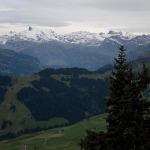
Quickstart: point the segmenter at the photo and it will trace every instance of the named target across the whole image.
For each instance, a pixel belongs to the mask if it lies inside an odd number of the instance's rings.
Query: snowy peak
[[[100,46],[105,39],[109,39],[113,41],[115,41],[120,44],[120,40],[117,39],[130,40],[136,36],[128,33],[126,33],[113,31],[109,31],[108,33],[99,32],[101,33],[93,33],[85,31],[81,31],[79,32],[75,32],[68,34],[62,36],[63,43],[64,42],[68,42],[76,44],[84,44],[90,46]]]
[[[124,33],[115,31],[110,30],[108,33],[108,34],[113,35],[122,35]]]
[[[32,31],[32,27],[30,26],[29,25],[28,31]]]
[[[135,37],[136,37],[136,35],[131,34],[127,32],[115,31],[110,30],[107,34],[108,37],[120,37],[121,39],[125,39],[130,40]]]
[[[92,33],[84,31],[79,31],[81,32],[75,32],[68,34],[62,36],[62,38],[64,42],[68,42],[78,44],[89,44],[87,45],[92,44],[90,45],[95,44],[93,45],[98,44],[99,46],[104,39],[100,34],[96,33]]]
[[[26,30],[22,32],[16,34],[16,38],[17,37],[23,40],[33,40],[31,41],[41,42],[53,40],[59,40],[58,37],[58,35],[53,31],[49,29],[42,30],[42,31],[38,29],[34,28],[33,28],[29,26],[28,30]]]
[[[53,31],[50,29],[48,29],[40,30],[36,28],[32,28],[30,25],[27,30],[20,32],[14,32],[10,31],[8,34],[1,36],[0,37],[0,42],[1,44],[5,44],[8,40],[23,40],[27,41],[42,42],[50,41],[55,40],[59,40],[59,36]]]
[[[139,40],[143,41],[143,39],[147,39],[148,42],[150,38],[146,36],[147,37],[133,35],[133,34],[115,31],[112,31],[112,30],[107,33],[99,32],[101,33],[93,33],[85,31],[74,32],[69,34],[62,35],[58,35],[57,33],[53,31],[49,28],[43,29],[41,29],[34,27],[29,26],[28,29],[21,32],[14,32],[10,31],[8,34],[1,36],[0,37],[0,44],[6,45],[5,44],[9,41],[29,41],[39,43],[47,42],[52,41],[57,41],[63,43],[76,44],[90,46],[100,46],[106,41],[112,41],[116,43],[121,44],[123,40],[126,41],[132,40],[136,38],[137,38],[138,42]]]

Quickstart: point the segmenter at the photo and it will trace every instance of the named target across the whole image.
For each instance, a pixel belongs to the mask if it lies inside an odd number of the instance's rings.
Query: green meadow
[[[57,128],[32,134],[24,135],[17,138],[6,141],[2,141],[0,144],[0,150],[80,150],[79,143],[80,139],[84,138],[86,134],[86,130],[92,130],[98,132],[106,129],[106,124],[105,120],[106,114],[101,114],[103,115],[99,115],[89,118],[90,119],[85,119],[73,125],[66,127]]]

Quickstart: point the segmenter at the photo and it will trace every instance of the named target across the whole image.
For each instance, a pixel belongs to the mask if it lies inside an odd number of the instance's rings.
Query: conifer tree
[[[119,145],[123,145],[124,141],[123,135],[124,133],[124,124],[123,124],[128,118],[127,113],[126,115],[127,109],[126,111],[127,107],[129,109],[131,108],[127,105],[131,105],[124,99],[130,99],[130,96],[128,92],[130,87],[131,81],[133,75],[132,73],[132,69],[130,69],[126,63],[125,54],[125,50],[123,46],[122,45],[119,49],[119,52],[118,59],[115,59],[116,62],[114,66],[114,70],[112,71],[112,75],[110,78],[110,96],[106,101],[108,116],[107,118],[108,126],[107,136],[109,145],[111,149],[117,150],[118,148],[118,150],[122,147]],[[130,131],[125,131],[128,132],[132,132]]]
[[[150,102],[143,98],[142,93],[147,87],[150,82],[149,71],[147,67],[143,64],[142,72],[138,75],[134,74],[132,69],[126,62],[125,48],[122,45],[119,49],[118,57],[115,61],[114,70],[113,68],[112,74],[110,78],[110,95],[106,102],[108,116],[106,120],[108,124],[106,133],[102,132],[98,134],[97,133],[87,134],[87,137],[79,144],[86,150],[91,150],[95,149],[100,150],[146,150],[150,149],[149,145],[150,137]],[[97,139],[92,140],[93,136],[97,136]],[[92,148],[90,147],[92,143]]]
[[[141,108],[142,119],[141,128],[139,134],[139,141],[137,141],[139,144],[140,150],[149,150],[150,148],[150,101],[146,100],[148,99],[142,98],[142,92],[139,96],[141,104],[140,104],[139,108]],[[144,89],[148,89],[150,88],[149,86],[150,82],[150,78],[149,74],[150,72],[149,68],[146,67],[144,63],[143,66],[141,73],[139,74],[138,85],[138,89],[140,93],[142,91],[143,92],[146,90]]]
[[[106,104],[108,109],[107,108],[108,115],[107,120],[108,124],[107,139],[111,150],[141,150],[145,142],[144,143],[144,138],[143,136],[145,128],[144,126],[145,122],[145,115],[148,114],[148,110],[150,105],[148,101],[142,98],[141,92],[145,90],[146,89],[149,82],[148,69],[145,65],[143,65],[143,69],[140,75],[138,76],[134,75],[132,68],[129,67],[126,62],[125,57],[125,50],[123,46],[121,46],[119,50],[120,50],[118,57],[118,59],[116,59],[116,64],[114,65],[114,69],[112,73],[112,77],[110,79],[110,96],[107,100]]]

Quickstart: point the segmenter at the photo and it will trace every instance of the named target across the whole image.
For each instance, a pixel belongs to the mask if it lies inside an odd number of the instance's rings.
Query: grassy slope
[[[11,127],[7,128],[3,131],[0,132],[0,135],[4,133],[5,132],[17,131],[24,128],[29,128],[27,129],[33,128],[39,126],[43,127],[48,126],[54,125],[56,124],[60,125],[63,123],[67,122],[65,119],[61,118],[53,118],[52,120],[46,121],[35,121],[33,117],[32,119],[32,115],[31,113],[21,102],[17,100],[16,93],[23,87],[28,87],[32,86],[30,83],[30,81],[37,80],[39,80],[40,77],[37,75],[33,75],[35,76],[27,77],[14,77],[12,78],[13,86],[8,88],[8,90],[5,96],[5,100],[4,101],[0,106],[1,113],[0,114],[0,120],[4,120],[2,119],[8,120],[12,120],[10,121],[14,124]],[[12,102],[16,107],[16,111],[14,112],[13,112],[9,109]],[[24,122],[24,124],[21,123]]]
[[[105,130],[106,128],[106,124],[105,120],[106,114],[102,114],[104,115],[99,115],[91,118],[88,120],[84,120],[71,126],[61,128],[53,129],[46,131],[40,132],[35,134],[25,135],[15,139],[1,143],[0,144],[0,149],[7,150],[24,150],[25,148],[26,147],[26,150],[34,150],[36,146],[39,150],[79,150],[80,148],[78,145],[79,142],[81,138],[83,138],[85,135],[85,130],[87,129],[91,129],[97,131]],[[25,144],[27,144],[27,148],[25,145]]]
[[[6,92],[5,99],[1,105],[0,103],[0,127],[3,119],[8,120],[10,120],[13,124],[12,126],[8,127],[2,131],[0,131],[0,135],[1,135],[6,132],[16,132],[20,130],[25,128],[29,129],[34,128],[38,126],[42,127],[46,127],[55,125],[59,125],[63,124],[68,121],[62,118],[54,118],[48,121],[35,121],[29,109],[18,100],[17,101],[16,93],[21,89],[24,87],[33,87],[31,83],[30,82],[34,80],[39,80],[41,76],[37,75],[32,75],[34,76],[25,76],[13,77],[12,80],[13,86],[8,88],[8,91]],[[95,74],[83,74],[78,77],[81,78],[100,79],[108,77],[106,76],[108,75]],[[62,74],[56,75],[54,74],[50,76],[57,80],[61,80],[62,77],[67,78],[72,78],[72,76],[70,75],[66,75]],[[16,106],[16,111],[14,112],[13,113],[10,109],[11,103]],[[68,86],[70,84],[65,81],[65,82]]]

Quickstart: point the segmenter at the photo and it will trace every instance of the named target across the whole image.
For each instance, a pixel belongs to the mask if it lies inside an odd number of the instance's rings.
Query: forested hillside
[[[20,133],[18,134],[33,132],[50,128],[72,124],[81,120],[88,117],[105,112],[105,104],[104,99],[108,94],[108,84],[107,74],[101,74],[94,72],[87,71],[86,69],[70,68],[66,69],[47,69],[40,72],[32,76],[26,77],[27,76],[8,78],[10,77],[2,77],[4,80],[5,78],[8,80],[8,84],[2,86],[5,90],[2,96],[3,100],[0,104],[1,113],[0,116],[1,135],[8,133],[8,137],[11,137],[9,132]]]

